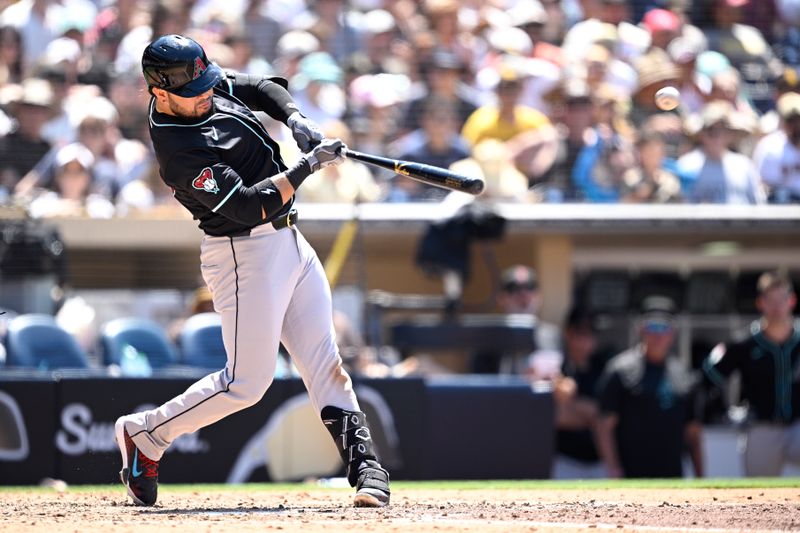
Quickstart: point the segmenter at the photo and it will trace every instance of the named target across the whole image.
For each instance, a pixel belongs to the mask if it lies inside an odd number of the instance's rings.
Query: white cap
[[[80,143],[72,143],[60,148],[56,153],[55,159],[56,167],[59,169],[71,162],[76,161],[83,166],[84,169],[90,169],[94,164],[94,157],[90,150]]]

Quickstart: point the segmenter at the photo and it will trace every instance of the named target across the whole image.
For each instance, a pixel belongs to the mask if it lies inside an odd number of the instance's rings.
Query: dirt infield
[[[800,488],[726,489],[599,489],[573,490],[509,489],[505,490],[395,489],[391,507],[379,510],[350,508],[351,490],[321,489],[309,485],[309,490],[280,491],[237,489],[162,490],[159,503],[154,508],[140,508],[129,504],[121,489],[46,491],[0,491],[0,532],[5,533],[34,531],[52,533],[68,532],[179,531],[226,533],[243,531],[330,532],[507,532],[594,529],[612,529],[621,531],[728,530],[800,530]]]

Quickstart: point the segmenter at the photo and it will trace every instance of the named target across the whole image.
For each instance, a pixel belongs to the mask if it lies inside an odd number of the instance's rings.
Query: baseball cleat
[[[143,454],[133,442],[125,426],[125,417],[120,417],[115,424],[115,438],[122,457],[122,468],[120,472],[120,479],[127,489],[128,494],[136,505],[151,506],[155,504],[157,499],[158,477],[158,470],[159,462],[152,460]]]
[[[378,462],[373,460],[365,460],[359,465],[358,472],[358,478],[356,486],[356,495],[354,501],[354,507],[383,507],[388,505],[390,499],[389,478],[388,472],[382,468]]]

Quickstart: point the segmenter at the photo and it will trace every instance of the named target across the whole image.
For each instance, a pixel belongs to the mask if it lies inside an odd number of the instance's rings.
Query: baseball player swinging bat
[[[393,159],[355,151],[348,148],[344,151],[347,157],[386,169],[424,183],[451,190],[464,192],[478,196],[484,189],[484,183],[481,179],[464,176],[439,167],[416,162]]]

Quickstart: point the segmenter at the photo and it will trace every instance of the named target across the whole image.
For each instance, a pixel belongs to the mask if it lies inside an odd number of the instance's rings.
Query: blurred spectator
[[[523,314],[532,316],[535,320],[534,349],[527,362],[518,360],[516,354],[488,353],[475,353],[472,359],[472,373],[521,373],[526,369],[521,365],[526,365],[530,369],[541,369],[540,373],[532,375],[533,378],[538,378],[549,371],[542,368],[541,362],[550,361],[550,354],[560,354],[561,341],[558,327],[553,324],[537,319],[541,303],[541,296],[537,275],[534,269],[523,265],[513,265],[504,271],[500,278],[501,289],[497,296],[497,305],[503,314]],[[555,368],[561,363],[559,359]],[[537,363],[537,356],[541,356]]]
[[[778,34],[774,39],[770,39],[777,58],[786,66],[793,68],[800,67],[800,3],[794,0],[777,0],[775,3],[778,11],[777,15],[780,22],[778,26]],[[754,2],[753,5],[764,4],[769,4],[769,2]],[[774,19],[767,19],[773,22]]]
[[[776,103],[783,94],[790,92],[800,93],[800,72],[795,68],[786,66],[774,85],[773,96]],[[779,129],[781,121],[776,109],[772,109],[760,117],[758,124],[758,129],[763,135],[767,135]]]
[[[646,478],[683,477],[682,459],[685,448],[690,453],[696,477],[703,477],[702,428],[694,410],[695,380],[680,361],[670,355],[676,333],[675,305],[668,297],[650,296],[643,301],[639,332],[641,343],[608,361],[598,386],[600,416],[597,445],[610,477]]]
[[[434,47],[446,50],[457,55],[465,65],[474,65],[475,46],[469,34],[462,30],[459,19],[460,3],[456,0],[423,0],[422,6],[432,32]]]
[[[147,22],[135,25],[122,38],[117,48],[117,53],[114,63],[114,74],[120,74],[138,71],[140,65],[142,52],[147,45],[158,36],[170,34],[185,34],[189,25],[189,10],[183,5],[182,0],[154,0],[150,5]]]
[[[7,6],[0,14],[0,26],[13,26],[21,36],[22,67],[24,76],[29,75],[50,41],[57,37],[57,26],[60,22],[58,16],[62,8],[62,5],[46,0],[23,0]]]
[[[397,138],[402,119],[400,111],[408,96],[410,81],[406,75],[383,73],[362,75],[353,80],[350,85],[349,91],[353,114],[351,120],[354,143],[361,151],[378,154],[392,152],[392,144]],[[385,176],[390,173],[386,171],[383,175]]]
[[[522,87],[522,75],[517,69],[509,65],[501,67],[500,76],[496,88],[497,103],[481,106],[469,116],[462,130],[462,136],[473,146],[484,139],[491,138],[503,141],[507,141],[519,133],[540,128],[551,128],[552,126],[548,118],[540,112],[532,108],[520,105],[519,100]]]
[[[363,48],[363,37],[362,30],[354,25],[351,6],[344,0],[308,0],[309,12],[310,17],[307,21],[303,20],[294,21],[296,29],[303,29],[314,35],[321,42],[321,49],[329,54],[339,63],[345,62],[349,57]]]
[[[329,122],[338,120],[343,116],[346,105],[346,96],[341,87],[343,80],[343,72],[331,55],[326,52],[313,52],[303,57],[298,64],[298,72],[291,80],[294,98],[299,108],[304,109],[303,114],[323,127]],[[320,0],[321,3],[331,2],[335,3],[340,0]]]
[[[111,218],[114,213],[114,206],[109,200],[100,195],[91,193],[92,177],[91,170],[95,160],[90,150],[81,144],[73,143],[58,150],[55,156],[55,175],[52,191],[45,192],[37,196],[29,206],[29,212],[33,218],[68,216],[88,216],[94,218]]]
[[[693,178],[687,196],[689,201],[696,203],[757,204],[764,202],[764,195],[758,173],[752,161],[746,156],[731,151],[729,147],[732,142],[731,116],[734,108],[727,102],[718,101],[707,104],[700,117],[690,117],[687,128],[697,141],[697,147],[678,160],[678,170]]]
[[[563,362],[559,378],[555,381],[554,396],[556,403],[557,455],[554,461],[552,477],[558,479],[587,479],[606,477],[606,472],[595,446],[595,434],[598,417],[598,408],[596,394],[597,384],[608,358],[606,354],[599,351],[595,317],[575,305],[568,313],[563,332]]]
[[[340,202],[344,203],[373,202],[380,200],[382,196],[382,191],[380,187],[375,181],[366,165],[350,158],[338,165],[324,168],[308,177],[300,189],[296,192],[298,200],[310,202]],[[350,132],[346,125],[342,122],[330,122],[323,130],[327,137],[339,138],[346,144],[352,143]]]
[[[638,128],[650,115],[661,112],[655,104],[655,94],[662,88],[668,86],[676,86],[680,84],[681,73],[677,66],[673,63],[668,54],[659,48],[653,48],[646,54],[638,59],[636,63],[636,68],[638,79],[638,86],[633,95],[633,107],[630,114],[630,119]]]
[[[544,189],[541,196],[548,201],[573,201],[579,196],[572,180],[572,173],[575,162],[584,145],[584,135],[594,123],[592,115],[592,101],[586,85],[579,80],[567,80],[560,89],[552,94],[552,111],[551,116],[557,131],[557,143],[555,161],[540,182],[533,186],[537,189]]]
[[[11,83],[21,83],[23,78],[23,66],[22,38],[18,30],[13,26],[10,25],[0,26],[0,85]]]
[[[657,133],[643,130],[636,142],[637,165],[623,174],[620,198],[622,202],[645,203],[673,203],[681,201],[681,184],[677,177],[664,167],[665,161],[665,143],[663,137]]]
[[[449,101],[449,106],[455,106],[456,113],[455,117],[457,130],[461,129],[469,116],[477,109],[474,103],[464,94],[462,89],[461,76],[466,67],[455,54],[443,50],[433,51],[428,61],[421,65],[425,82],[425,93],[411,100],[405,113],[404,127],[405,131],[413,131],[421,127],[425,104],[431,97],[435,97],[440,101],[445,100]]]
[[[254,53],[274,65],[278,55],[278,42],[286,32],[284,27],[276,17],[276,10],[271,8],[269,0],[247,0],[242,23],[243,23],[242,34],[246,36]]]
[[[711,19],[713,24],[705,29],[710,50],[718,51],[726,56],[734,67],[744,76],[743,85],[746,97],[760,112],[764,112],[771,107],[769,84],[775,80],[780,72],[780,63],[774,56],[770,47],[759,30],[752,26],[745,24],[744,8],[749,4],[751,0],[712,0],[711,5]]]
[[[757,112],[745,97],[741,87],[741,75],[735,68],[731,67],[722,70],[713,75],[711,80],[712,84],[710,93],[708,97],[709,101],[720,100],[729,102],[738,116],[746,116],[756,118]]]
[[[23,83],[16,96],[11,96],[11,114],[16,121],[16,128],[10,133],[0,138],[0,181],[7,194],[14,190],[17,184],[37,163],[50,150],[50,144],[42,137],[42,129],[53,113],[53,91],[48,81],[36,78],[28,78]],[[17,87],[11,87],[12,91]]]
[[[664,9],[652,9],[647,11],[642,19],[642,24],[650,35],[651,46],[667,51],[668,44],[679,35],[682,23],[679,17],[671,11]]]
[[[800,203],[800,94],[793,92],[782,95],[777,102],[777,108],[781,121],[781,129],[762,138],[757,145],[753,158],[757,169],[764,183],[769,188],[769,201],[773,203]]]
[[[466,142],[459,134],[457,112],[451,101],[443,97],[430,96],[420,110],[421,130],[408,141],[405,152],[400,153],[399,159],[423,163],[446,169],[455,162],[469,157],[469,148]],[[387,201],[438,201],[448,194],[447,190],[402,177],[394,176],[392,187]]]
[[[299,63],[306,55],[320,51],[320,42],[315,36],[308,32],[300,30],[292,30],[282,35],[276,45],[276,57],[274,61],[274,66],[278,74],[287,79],[292,79],[299,71]]]
[[[272,66],[259,54],[254,51],[250,39],[243,34],[237,33],[232,33],[225,37],[224,44],[230,49],[230,60],[224,63],[220,61],[220,65],[225,68],[257,76],[268,76],[274,73]],[[217,57],[215,50],[214,57]]]
[[[552,39],[553,30],[548,31],[548,26],[553,18],[540,0],[518,0],[509,11],[509,17],[514,26],[523,30],[528,36],[532,44],[530,57],[548,61],[559,67],[563,66],[566,60],[562,49],[547,39]],[[558,6],[554,12],[558,14]],[[554,11],[552,6],[550,12]],[[548,3],[553,6],[553,2]]]
[[[484,202],[518,202],[528,200],[528,179],[514,165],[512,155],[506,144],[494,139],[485,139],[471,148],[470,157],[454,163],[449,167],[452,171],[466,176],[480,178],[485,182],[485,188],[478,200]]]
[[[800,390],[795,371],[800,360],[800,329],[793,319],[793,310],[797,302],[792,283],[786,275],[775,272],[766,272],[758,278],[756,306],[762,317],[745,340],[716,346],[703,364],[704,374],[710,382],[721,387],[725,385],[725,379],[735,371],[739,372],[741,379],[740,401],[749,405],[748,414],[744,422],[745,444],[742,452],[745,475],[762,477],[780,476],[785,462],[800,464]]]
[[[684,37],[678,37],[670,42],[667,49],[670,58],[679,70],[679,80],[676,86],[681,94],[679,110],[683,113],[687,114],[700,112],[705,104],[711,91],[712,84],[710,78],[697,71],[697,57],[702,51],[697,44]]]
[[[592,95],[592,113],[594,124],[584,133],[584,146],[578,156],[573,169],[572,178],[580,198],[593,202],[614,202],[619,199],[622,175],[634,165],[634,154],[628,125],[619,115],[619,102],[615,93],[610,87],[605,86]]]

